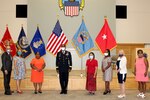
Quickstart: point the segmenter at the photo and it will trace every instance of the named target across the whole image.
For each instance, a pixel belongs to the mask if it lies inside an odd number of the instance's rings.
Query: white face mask
[[[5,50],[8,52],[6,53],[10,53],[11,50],[9,49]]]
[[[95,58],[93,56],[89,56],[90,60],[91,59]]]
[[[108,56],[108,53],[104,53],[104,56]]]
[[[61,50],[64,51],[65,49],[65,47],[62,47]]]

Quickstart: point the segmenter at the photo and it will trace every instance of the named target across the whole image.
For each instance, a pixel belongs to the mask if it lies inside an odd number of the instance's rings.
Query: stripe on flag
[[[77,16],[79,13],[79,6],[65,6],[65,15],[68,16]]]
[[[68,40],[61,28],[59,22],[58,20],[53,31],[48,40],[47,47],[45,48],[53,54],[56,55],[58,51],[59,53],[60,50],[60,46],[63,44],[67,44]]]

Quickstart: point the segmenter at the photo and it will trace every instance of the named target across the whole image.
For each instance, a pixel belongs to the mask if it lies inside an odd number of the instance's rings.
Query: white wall
[[[85,23],[90,34],[93,40],[94,41],[100,30],[104,22],[104,16],[107,16],[108,18],[109,24],[115,36],[115,0],[85,0],[85,7],[82,12],[81,10],[79,16],[73,17],[68,17],[64,15],[64,11],[61,11],[58,5],[58,0],[38,0],[40,1],[34,0],[29,0],[28,3],[28,24],[27,22],[29,40],[31,40],[37,28],[37,24],[39,25],[40,31],[45,42],[46,44],[49,37],[52,32],[57,20],[57,15],[59,15],[59,18],[62,29],[69,41],[67,47],[70,51],[72,53],[73,65],[73,69],[80,69],[81,67],[85,68],[85,63],[88,56],[87,54],[84,58],[83,56],[83,63],[80,62],[82,62],[81,60],[74,49],[72,49],[73,47],[71,43],[71,41],[73,37],[80,25],[82,20],[82,15],[84,15],[84,17]],[[48,68],[55,68],[55,60],[56,58],[54,56],[47,52],[47,53],[44,57],[46,61],[47,67]],[[101,63],[102,56],[101,53],[99,51],[94,51],[99,62],[99,66]],[[31,55],[27,61],[27,62],[31,61],[29,60],[35,55]]]
[[[118,43],[150,43],[150,0],[116,0],[116,4],[127,5],[127,19],[117,19],[116,22],[116,38]]]
[[[84,17],[85,23],[90,34],[93,40],[95,39],[99,32],[104,22],[104,16],[107,16],[108,18],[109,24],[115,36],[115,0],[85,0],[85,6],[82,12],[81,10],[79,16],[75,17],[68,17],[64,15],[64,11],[61,11],[58,5],[58,0],[28,0],[28,21],[27,25],[28,29],[28,32],[30,36],[29,39],[32,39],[37,27],[37,23],[39,25],[42,36],[46,43],[56,23],[57,19],[57,15],[59,15],[59,17],[60,23],[64,32],[66,36],[69,40],[68,46],[69,48],[71,47],[72,49],[71,39],[72,41],[73,36],[76,32],[80,25],[82,20],[82,15],[84,15]]]
[[[93,39],[96,37],[102,26],[104,21],[103,20],[104,16],[107,16],[109,20],[110,26],[111,27],[114,34],[115,34],[115,6],[115,0],[110,1],[108,0],[102,0],[96,1],[98,0],[92,0],[86,1],[85,7],[83,11],[81,11],[79,16],[77,17],[72,18],[64,16],[64,12],[59,9],[57,0],[43,0],[39,1],[35,0],[0,0],[0,35],[0,41],[4,33],[6,28],[6,24],[8,24],[9,30],[14,41],[16,43],[20,30],[22,23],[25,31],[28,36],[30,42],[35,32],[37,25],[38,24],[39,24],[40,30],[45,41],[46,43],[48,38],[48,37],[52,31],[56,22],[57,18],[56,17],[58,13],[60,16],[60,22],[63,29],[69,40],[69,48],[68,48],[72,54],[73,58],[74,61],[79,63],[73,63],[74,68],[72,69],[80,69],[82,65],[85,67],[85,60],[86,60],[88,56],[86,55],[83,59],[83,63],[81,63],[81,58],[78,57],[75,50],[73,49],[70,41],[73,36],[81,23],[81,16],[84,15],[85,17],[85,22],[90,33]],[[28,4],[28,19],[24,18],[16,18],[16,4]],[[46,54],[48,55],[44,56],[45,60],[46,58],[47,68],[55,68],[55,57],[48,53]],[[31,60],[34,57],[33,52],[26,60],[27,67],[30,68],[29,64]],[[96,57],[100,62],[102,57],[102,56],[99,51],[93,51],[96,53]],[[45,16],[42,15],[44,14]],[[28,28],[27,26],[28,23]],[[28,30],[26,29],[29,28]]]
[[[8,27],[11,35],[14,41],[15,42],[16,42],[21,29],[21,25],[23,24],[24,29],[27,35],[27,19],[25,18],[16,18],[16,4],[27,4],[27,0],[0,0],[0,42],[2,38],[6,29],[6,24],[8,24]],[[0,60],[0,68],[1,66],[1,58]]]
[[[0,35],[1,33],[0,38],[1,41],[1,37],[2,39],[4,33],[6,29],[6,24],[8,24],[8,27],[12,37],[15,43],[17,41],[18,35],[21,29],[21,25],[23,24],[26,34],[27,32],[27,19],[25,18],[16,18],[16,4],[27,4],[27,0],[0,0]]]

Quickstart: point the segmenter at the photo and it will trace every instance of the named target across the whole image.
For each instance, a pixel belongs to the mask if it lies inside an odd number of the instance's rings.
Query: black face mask
[[[122,57],[123,55],[124,54],[119,54],[119,57]]]

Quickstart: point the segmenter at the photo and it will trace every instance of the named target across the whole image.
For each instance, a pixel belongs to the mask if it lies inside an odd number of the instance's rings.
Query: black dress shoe
[[[63,94],[65,92],[61,91],[60,94]]]
[[[67,94],[67,90],[66,91],[65,89],[64,94]]]
[[[12,93],[3,93],[6,95],[12,95]]]

